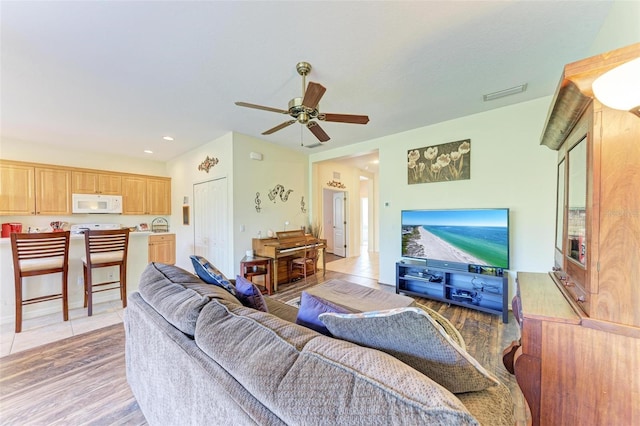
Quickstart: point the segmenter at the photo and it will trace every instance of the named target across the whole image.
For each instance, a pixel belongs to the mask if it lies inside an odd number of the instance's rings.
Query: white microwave
[[[122,196],[118,195],[106,195],[84,194],[72,194],[72,213],[106,214],[118,214],[122,213]]]

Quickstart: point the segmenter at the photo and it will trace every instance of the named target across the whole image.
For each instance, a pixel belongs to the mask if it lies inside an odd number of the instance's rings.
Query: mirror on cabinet
[[[569,258],[583,265],[586,265],[586,211],[587,189],[587,142],[585,137],[570,150],[568,154],[568,173],[567,198],[568,202],[567,221],[567,248],[566,253]]]
[[[565,161],[564,159],[558,164],[557,185],[557,189],[556,234],[556,248],[561,252],[563,249],[564,220],[565,202]]]

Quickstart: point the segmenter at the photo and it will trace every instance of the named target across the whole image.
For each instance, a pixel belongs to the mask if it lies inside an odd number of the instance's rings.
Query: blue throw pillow
[[[344,308],[321,298],[316,297],[306,292],[302,292],[301,296],[300,305],[296,321],[297,324],[307,327],[325,335],[332,337],[332,335],[322,321],[319,320],[319,315],[323,313],[337,313],[346,314],[351,312]]]
[[[199,278],[208,283],[216,285],[223,288],[233,295],[236,296],[236,291],[232,283],[216,268],[205,258],[197,255],[192,255],[190,258],[193,264],[195,271]]]
[[[238,275],[236,278],[236,296],[244,306],[265,312],[269,312],[266,303],[262,294],[256,285],[242,276]]]

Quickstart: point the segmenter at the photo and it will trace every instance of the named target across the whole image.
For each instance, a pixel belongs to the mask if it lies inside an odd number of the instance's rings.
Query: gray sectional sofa
[[[230,292],[217,286],[205,283],[191,273],[174,266],[152,263],[143,272],[138,292],[131,294],[125,316],[127,380],[141,409],[150,425],[203,425],[208,424],[259,425],[415,425],[422,424],[465,425],[470,424],[513,425],[513,403],[508,390],[502,383],[478,391],[454,394],[415,369],[386,353],[318,333],[295,323],[298,309],[265,297],[269,313],[243,306]]]

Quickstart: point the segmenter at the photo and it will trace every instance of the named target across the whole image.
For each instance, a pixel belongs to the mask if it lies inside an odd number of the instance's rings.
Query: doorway
[[[347,209],[347,192],[328,189],[323,189],[323,221],[324,235],[327,241],[327,252],[340,257],[346,257],[348,252],[348,236]]]
[[[227,178],[220,178],[193,185],[194,197],[194,253],[207,259],[227,276],[231,276],[234,268],[229,268],[229,243],[228,232],[229,226],[228,221]]]

